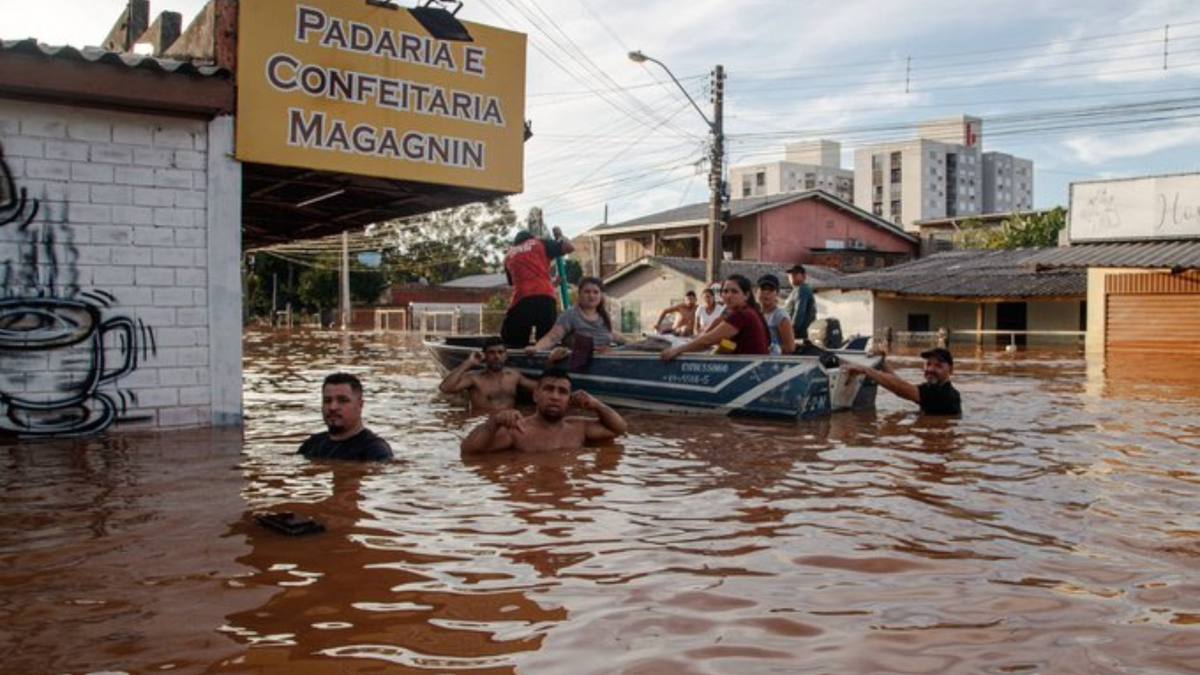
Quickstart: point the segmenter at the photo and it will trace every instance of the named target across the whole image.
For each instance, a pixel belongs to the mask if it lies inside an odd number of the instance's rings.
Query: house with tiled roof
[[[846,271],[881,268],[911,259],[917,255],[918,239],[893,224],[823,191],[809,191],[733,200],[729,206],[722,241],[726,261],[756,261],[787,266],[796,263],[815,264]],[[601,277],[611,275],[622,267],[648,256],[701,259],[707,248],[709,219],[708,202],[700,202],[618,223],[600,225],[584,233],[594,244],[590,247],[577,243],[576,249],[596,251],[599,259],[595,267]]]
[[[619,315],[622,332],[634,334],[652,330],[654,322],[662,310],[683,302],[686,291],[694,291],[699,295],[705,287],[705,261],[701,259],[661,256],[647,256],[625,266],[604,279],[606,293],[613,316]],[[773,274],[779,279],[781,294],[791,293],[790,279],[784,270],[791,266],[772,262],[746,261],[725,261],[722,267],[723,276],[740,274],[754,281],[767,274]],[[836,286],[843,275],[837,270],[810,264],[807,268],[807,284],[816,289]],[[818,295],[818,312],[821,301]]]
[[[1023,344],[1029,341],[1080,342],[1086,327],[1084,304],[1087,294],[1086,272],[1078,269],[1048,268],[1037,264],[1038,256],[1055,249],[1028,248],[991,250],[964,250],[945,252],[889,268],[843,276],[835,285],[816,290],[820,317],[822,308],[841,321],[844,332],[873,335],[880,339],[889,334],[902,338],[911,333],[916,340],[929,340],[932,333],[944,328],[959,341],[965,338],[973,342]]]

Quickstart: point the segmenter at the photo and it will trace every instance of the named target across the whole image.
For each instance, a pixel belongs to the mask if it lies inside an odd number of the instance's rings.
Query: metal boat
[[[882,359],[860,351],[834,350],[811,356],[786,356],[714,354],[685,354],[671,361],[662,361],[657,351],[616,349],[595,352],[587,362],[569,370],[574,385],[611,405],[672,413],[697,413],[805,419],[825,415],[838,410],[873,407],[878,386],[867,378],[849,375],[837,366],[840,359],[878,367]],[[445,373],[462,364],[471,352],[479,350],[487,336],[426,336],[423,342]],[[510,348],[507,366],[533,377],[547,366],[547,353],[530,354]]]

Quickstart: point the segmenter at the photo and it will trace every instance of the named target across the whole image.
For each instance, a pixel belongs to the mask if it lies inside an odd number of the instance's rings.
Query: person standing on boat
[[[667,315],[674,313],[675,317],[671,328],[666,332],[681,337],[689,337],[695,334],[695,325],[698,306],[695,291],[689,290],[685,294],[684,302],[667,308],[662,311],[654,325],[659,327]]]
[[[801,264],[797,263],[787,270],[793,289],[786,301],[784,307],[790,319],[794,336],[798,336],[802,341],[807,339],[809,325],[816,319],[816,304],[813,292],[806,282],[806,268]]]
[[[311,435],[298,449],[298,453],[310,459],[338,459],[387,461],[393,459],[393,453],[388,443],[365,427],[362,421],[362,413],[364,402],[362,383],[355,375],[340,372],[331,374],[325,378],[322,388],[322,415],[328,431]]]
[[[567,355],[565,344],[572,344],[576,336],[588,338],[595,349],[600,351],[607,350],[612,344],[625,344],[625,338],[613,330],[612,321],[606,307],[603,283],[598,277],[584,277],[579,281],[576,304],[559,316],[553,328],[533,345],[526,348],[526,352],[531,355],[540,351],[551,350],[550,360],[556,360]]]
[[[778,303],[779,278],[772,274],[766,274],[758,279],[757,284],[759,290],[758,299],[765,320],[768,328],[769,346],[769,353],[773,355],[788,354],[795,353],[796,343],[789,314]]]
[[[493,336],[485,339],[481,351],[472,351],[466,359],[448,374],[439,385],[439,390],[447,395],[467,391],[472,411],[493,412],[516,407],[518,387],[531,390],[536,386],[536,381],[506,366],[507,350],[501,338]],[[482,362],[483,372],[469,372]]]
[[[460,451],[465,456],[512,450],[523,451],[550,451],[582,447],[589,443],[608,441],[627,432],[627,423],[615,410],[582,390],[572,391],[571,381],[566,370],[558,368],[548,368],[541,374],[533,393],[535,412],[527,416],[516,410],[501,411],[491,416],[488,420],[471,431],[461,442]],[[570,406],[596,413],[596,417],[586,416],[566,416]]]
[[[769,349],[768,330],[759,306],[754,297],[752,283],[743,275],[731,275],[723,283],[721,293],[726,309],[719,324],[707,332],[684,344],[668,348],[661,352],[661,360],[671,360],[684,353],[705,351],[727,340],[734,344],[732,354],[767,354]]]
[[[868,367],[843,361],[842,369],[853,374],[863,374],[900,397],[918,404],[922,413],[930,415],[961,415],[961,396],[950,380],[953,373],[953,357],[949,350],[939,347],[921,353],[920,355],[925,361],[923,370],[925,382],[919,385],[907,382],[891,371],[886,362],[886,356],[878,370]]]
[[[552,229],[554,239],[537,239],[529,230],[522,230],[515,236],[513,245],[507,251],[504,264],[509,283],[513,286],[513,295],[501,328],[501,336],[507,346],[523,348],[529,344],[531,330],[535,331],[536,339],[540,339],[551,330],[557,315],[556,290],[551,280],[550,269],[551,260],[574,251],[572,243],[563,237],[560,228],[556,227]]]
[[[696,335],[702,334],[708,330],[710,326],[714,324],[724,311],[724,306],[716,301],[717,292],[712,288],[707,288],[702,292],[703,304],[697,308],[696,315]]]

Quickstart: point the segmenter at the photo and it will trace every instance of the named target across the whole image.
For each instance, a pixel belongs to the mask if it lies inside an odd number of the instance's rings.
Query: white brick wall
[[[137,370],[95,390],[112,401],[131,400],[125,415],[158,427],[207,425],[212,418],[211,363],[208,297],[210,274],[208,198],[209,122],[85,109],[0,99],[0,147],[16,185],[41,202],[41,212],[24,231],[16,224],[0,225],[0,295],[8,311],[38,297],[74,298],[94,304],[104,321],[125,317],[152,330],[156,351],[144,358],[139,344]],[[14,360],[8,358],[0,385],[21,388],[20,397],[50,402],[61,396],[44,373],[12,374]],[[106,363],[121,363],[123,332],[111,330],[102,337]],[[48,232],[53,238],[52,256],[44,249],[34,265],[29,252]],[[75,379],[58,386],[81,388],[87,365],[76,365]],[[19,367],[55,367],[54,355],[38,361],[28,360]],[[97,294],[109,294],[112,298],[105,307]],[[11,353],[0,343],[0,359]],[[83,404],[98,410],[94,397]],[[84,349],[75,362],[86,362]],[[10,411],[0,410],[0,420]]]

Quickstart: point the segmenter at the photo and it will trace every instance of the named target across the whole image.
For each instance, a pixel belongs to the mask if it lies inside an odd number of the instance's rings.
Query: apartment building
[[[983,127],[981,118],[961,115],[918,124],[916,138],[861,147],[855,151],[855,205],[878,216],[911,230],[917,221],[1033,209],[1033,161],[1002,153],[982,151]]]
[[[839,143],[826,140],[817,140],[785,144],[785,159],[781,161],[733,166],[729,170],[730,197],[734,199],[741,199],[812,190],[821,190],[850,203],[854,196],[854,171],[841,168],[841,149]]]

